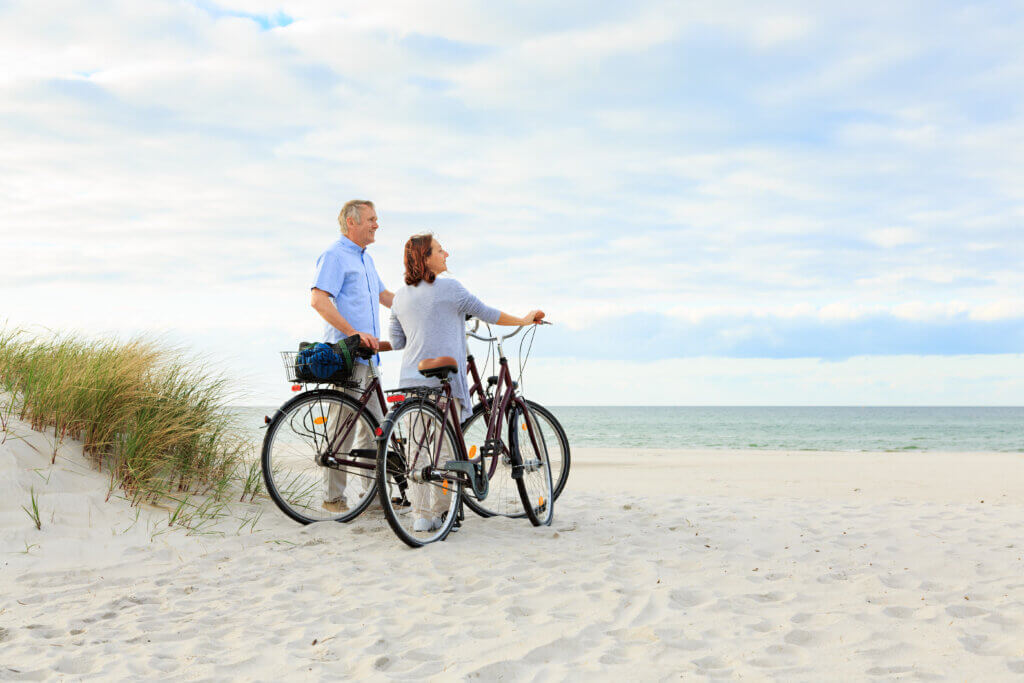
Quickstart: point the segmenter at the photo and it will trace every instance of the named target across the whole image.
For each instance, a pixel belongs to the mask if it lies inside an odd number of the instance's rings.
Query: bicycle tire
[[[451,427],[433,403],[425,400],[407,400],[398,408],[390,412],[386,417],[379,436],[375,474],[378,494],[388,524],[401,541],[414,548],[446,539],[456,521],[461,505],[463,489],[461,481],[439,482],[416,480],[413,473],[425,464],[443,465],[434,461],[433,449],[436,445],[437,429],[442,429],[452,459],[464,460]],[[417,519],[433,520],[435,512],[442,512],[440,526],[423,531],[415,531],[414,526]]]
[[[519,492],[512,478],[511,454],[506,435],[502,434],[499,438],[499,448],[491,453],[484,450],[488,428],[483,404],[478,404],[472,415],[462,426],[464,439],[470,456],[482,458],[485,471],[489,479],[489,493],[483,501],[475,498],[471,491],[467,490],[464,496],[464,504],[478,515],[485,518],[499,516],[516,518],[526,516]]]
[[[513,467],[523,467],[522,472],[515,480],[526,515],[534,526],[546,526],[552,524],[554,503],[552,474],[545,441],[532,410],[524,401],[517,401],[508,426],[509,434],[508,438],[511,448]]]
[[[548,447],[548,454],[551,465],[552,476],[554,483],[553,500],[557,501],[566,485],[571,465],[571,456],[568,438],[561,424],[547,408],[529,399],[524,399],[530,408],[541,421],[541,428],[544,433]],[[560,458],[553,455],[548,431],[543,424],[545,420],[551,428],[560,451]]]
[[[325,521],[349,522],[359,516],[368,506],[376,494],[376,479],[369,470],[346,469],[346,475],[359,477],[364,481],[365,487],[355,503],[344,513],[332,513],[322,508],[324,474],[327,468],[317,463],[317,457],[327,441],[326,431],[332,406],[347,414],[358,414],[355,430],[363,430],[372,438],[379,424],[371,412],[361,409],[359,402],[342,392],[332,389],[317,389],[300,394],[282,405],[268,424],[261,451],[261,466],[264,484],[271,499],[288,517],[303,524]],[[302,425],[296,425],[294,419],[303,419]],[[288,429],[293,433],[285,437],[283,430]],[[305,408],[310,411],[306,416],[300,415]],[[325,433],[319,433],[317,429],[322,424]],[[313,422],[321,418],[322,422]]]
[[[557,478],[554,487],[553,499],[557,501],[566,485],[571,464],[571,456],[568,438],[562,426],[551,412],[541,405],[529,399],[524,400],[541,420],[541,428],[547,440],[553,479]],[[462,425],[468,447],[474,435],[481,446],[486,432],[486,417],[483,403],[477,403],[470,417]],[[463,500],[473,512],[483,517],[495,516],[496,512],[485,502],[480,503],[467,493]],[[555,455],[550,447],[549,431],[543,423],[547,422],[559,448],[560,455]],[[497,468],[495,463],[486,464],[493,488],[495,484],[493,474]],[[515,517],[526,515],[518,501],[515,504],[516,514],[505,515]],[[503,438],[502,443],[507,456],[507,447]]]

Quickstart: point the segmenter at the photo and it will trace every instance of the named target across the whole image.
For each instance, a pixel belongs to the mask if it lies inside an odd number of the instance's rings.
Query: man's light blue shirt
[[[318,258],[315,278],[312,288],[323,290],[331,296],[338,311],[357,331],[370,333],[380,339],[379,295],[386,289],[377,272],[372,257],[346,236],[342,236]],[[324,342],[334,343],[344,338],[344,333],[325,322],[324,333]]]

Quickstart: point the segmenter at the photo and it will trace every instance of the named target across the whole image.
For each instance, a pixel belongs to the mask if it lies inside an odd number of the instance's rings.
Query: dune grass
[[[254,495],[251,469],[242,456],[252,446],[243,439],[227,406],[233,395],[228,380],[198,360],[152,340],[92,340],[70,335],[46,338],[0,327],[0,391],[7,395],[8,409],[39,431],[52,429],[57,443],[69,436],[83,442],[86,454],[111,472],[111,492],[119,486],[132,503],[189,500],[190,495],[208,496],[219,501],[237,484]],[[172,521],[182,519],[180,508]]]

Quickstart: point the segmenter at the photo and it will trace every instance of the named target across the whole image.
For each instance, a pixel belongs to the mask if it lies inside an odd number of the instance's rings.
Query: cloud
[[[517,313],[540,305],[562,324],[550,331],[553,354],[579,347],[592,357],[627,359],[636,347],[658,358],[708,353],[729,357],[839,357],[899,353],[1002,353],[1020,341],[1024,200],[1022,100],[1024,12],[1008,2],[971,7],[914,3],[869,8],[783,3],[767,13],[733,1],[700,7],[653,1],[628,6],[574,2],[554,8],[514,3],[497,12],[491,4],[462,0],[439,8],[412,1],[374,5],[306,0],[136,3],[122,0],[103,5],[6,3],[0,12],[0,126],[0,249],[9,259],[0,274],[6,313],[22,320],[119,330],[180,329],[198,344],[262,335],[267,354],[279,344],[273,330],[317,330],[304,298],[314,258],[337,235],[334,218],[342,202],[356,195],[376,199],[383,224],[373,251],[387,283],[401,282],[400,247],[410,233],[433,229],[450,252],[453,273],[487,302]],[[626,341],[601,347],[590,339],[611,327]],[[209,326],[231,331],[203,337]]]
[[[1024,317],[981,320],[962,314],[927,319],[900,317],[892,314],[878,313],[840,317],[833,311],[824,311],[822,315],[779,316],[760,313],[743,315],[712,315],[693,320],[656,313],[636,313],[590,321],[581,328],[553,328],[538,335],[536,354],[557,355],[568,352],[578,358],[593,359],[629,358],[655,360],[704,356],[742,358],[815,358],[839,360],[857,356],[1006,354],[1019,352],[1024,346]]]

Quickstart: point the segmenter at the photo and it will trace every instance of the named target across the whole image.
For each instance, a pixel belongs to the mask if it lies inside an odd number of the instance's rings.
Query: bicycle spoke
[[[372,500],[376,485],[370,460],[365,461],[370,467],[360,467],[348,461],[357,462],[348,456],[353,448],[374,448],[373,437],[377,421],[350,397],[334,390],[316,390],[297,397],[282,407],[282,411],[268,427],[262,453],[264,478],[268,492],[281,509],[292,518],[304,523],[326,520],[348,521],[358,515]],[[324,458],[329,455],[335,458],[331,467],[324,466]]]

